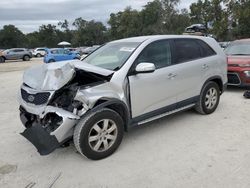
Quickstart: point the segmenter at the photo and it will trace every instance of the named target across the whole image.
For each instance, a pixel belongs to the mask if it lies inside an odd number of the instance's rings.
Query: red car
[[[245,87],[246,86],[250,86],[250,39],[243,39],[241,40],[237,40],[233,42],[225,49],[225,53],[227,54],[228,58],[228,85],[233,85]]]

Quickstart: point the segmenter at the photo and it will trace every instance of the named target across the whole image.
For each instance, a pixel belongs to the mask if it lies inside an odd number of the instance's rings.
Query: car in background
[[[65,48],[65,49],[70,51],[71,52],[78,54],[80,57],[80,51],[76,48]]]
[[[43,57],[46,53],[46,48],[36,48],[32,51],[32,55],[35,57]]]
[[[100,46],[101,45],[93,45],[95,46],[85,48],[82,52],[83,54],[82,53],[81,60],[82,60],[86,57],[91,53],[98,49]]]
[[[225,49],[225,53],[227,54],[228,64],[228,85],[232,85],[245,87],[246,86],[250,86],[250,39],[240,39],[242,40],[237,40],[233,42]]]
[[[46,55],[44,57],[44,61],[45,63],[49,63],[61,61],[77,59],[80,59],[80,55],[78,53],[72,52],[70,50],[62,48],[54,48],[52,49],[46,49]]]
[[[32,54],[28,49],[22,48],[14,48],[6,50],[5,50],[1,52],[0,53],[0,63],[2,63],[6,61],[7,60],[15,60],[22,59],[24,61],[28,61],[32,58]]]
[[[219,42],[219,46],[220,45],[222,49],[225,49],[229,46],[230,42]]]

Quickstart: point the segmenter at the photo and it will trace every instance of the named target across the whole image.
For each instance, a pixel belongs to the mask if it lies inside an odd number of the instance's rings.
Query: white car
[[[77,60],[58,63],[53,63],[31,68],[25,72],[24,78],[19,97],[21,121],[26,128],[22,135],[35,145],[41,155],[46,155],[72,139],[79,153],[95,160],[104,158],[112,154],[119,146],[123,137],[123,133],[131,128],[177,112],[193,108],[202,114],[210,114],[215,111],[219,103],[220,97],[227,85],[227,65],[225,53],[214,39],[206,37],[165,35],[129,38],[115,41],[106,44],[89,55],[82,61]]]
[[[43,57],[46,53],[46,48],[38,48],[34,49],[34,51],[32,53],[33,56],[36,57]]]

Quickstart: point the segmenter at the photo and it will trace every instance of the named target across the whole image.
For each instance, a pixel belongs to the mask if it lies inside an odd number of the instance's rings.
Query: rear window
[[[201,40],[197,39],[176,39],[174,40],[175,44],[176,63],[180,63],[194,60],[202,58],[211,56],[216,55],[216,53],[208,44]]]
[[[175,44],[176,63],[180,63],[197,59],[202,58],[202,50],[200,46],[195,40],[191,39],[176,39],[174,40]]]
[[[199,45],[201,46],[202,50],[202,57],[207,57],[211,56],[216,55],[216,53],[208,44],[201,40],[196,40]]]

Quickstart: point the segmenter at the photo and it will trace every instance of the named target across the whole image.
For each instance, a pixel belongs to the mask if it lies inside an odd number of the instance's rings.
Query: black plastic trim
[[[24,130],[24,132],[20,133],[23,136],[33,144],[37,149],[41,156],[42,155],[47,155],[54,151],[56,148],[60,147],[60,143],[59,143],[54,135],[50,135],[42,126],[41,124],[35,123],[31,126],[31,127]]]
[[[156,116],[161,114],[175,110],[179,108],[181,108],[187,106],[191,104],[195,104],[199,99],[199,96],[195,96],[195,97],[190,98],[165,107],[147,113],[136,117],[132,119],[131,120],[129,124],[131,127],[136,126],[139,122]]]

